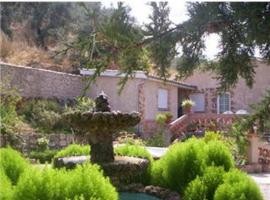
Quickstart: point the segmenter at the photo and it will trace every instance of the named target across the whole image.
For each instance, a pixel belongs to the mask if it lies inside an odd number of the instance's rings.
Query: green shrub
[[[15,146],[20,143],[22,142],[18,136],[17,134],[21,131],[21,126],[22,128],[23,123],[22,119],[17,115],[16,108],[21,99],[21,97],[16,89],[11,87],[9,81],[4,78],[5,79],[1,81],[0,86],[0,92],[1,90],[0,99],[0,114],[1,118],[0,129],[0,134],[5,135],[6,141],[4,142],[7,142],[1,145],[7,146],[8,145]]]
[[[185,190],[184,195],[184,199],[187,200],[213,200],[215,192],[218,186],[223,183],[224,168],[220,167],[208,167],[204,172],[203,176],[197,178],[189,183],[187,188]]]
[[[13,191],[12,185],[9,179],[5,174],[3,169],[1,167],[0,170],[0,199],[3,200],[10,200],[12,199]]]
[[[26,120],[28,122],[34,127],[39,129],[40,131],[47,132],[51,132],[57,130],[64,129],[65,127],[64,123],[62,121],[61,115],[63,111],[63,109],[57,102],[52,100],[38,99],[32,99],[32,100],[25,101],[18,111],[19,114],[23,116]]]
[[[49,140],[45,137],[40,137],[42,138],[38,138],[37,141],[37,150],[40,151],[44,151],[48,149]]]
[[[124,144],[137,145],[143,146],[145,141],[140,138],[134,133],[132,132],[122,131],[113,136],[115,138],[114,141],[120,144]]]
[[[38,160],[41,164],[43,164],[47,162],[49,163],[53,161],[52,160],[57,153],[57,150],[46,150],[44,151],[34,151],[30,152],[29,158],[30,156],[30,158]]]
[[[205,186],[203,182],[200,178],[196,178],[195,180],[191,181],[188,185],[188,186],[185,191],[184,198],[184,200],[208,200],[206,196],[207,192],[207,186]]]
[[[173,116],[170,112],[163,112],[165,113],[160,113],[156,115],[155,119],[156,123],[163,126],[164,124],[165,126],[165,124],[170,122]]]
[[[16,151],[9,147],[7,148],[1,148],[0,151],[0,160],[1,158],[0,167],[3,171],[10,180],[12,184],[16,184],[20,176],[23,172],[25,169],[29,167],[29,163],[21,156],[19,152]]]
[[[152,136],[152,137],[145,139],[145,144],[148,146],[158,147],[162,147],[166,146],[165,143],[162,131],[159,131]]]
[[[9,83],[5,83],[6,81],[4,80],[4,84],[2,81],[0,84],[0,89],[1,93],[0,98],[1,96],[0,105],[0,110],[1,122],[0,127],[1,133],[9,131],[6,129],[12,129],[13,126],[20,121],[16,111],[16,107],[17,103],[22,99],[15,88],[10,88]]]
[[[224,175],[224,183],[219,186],[216,191],[214,196],[214,200],[263,200],[263,198],[257,185],[250,177],[244,173],[238,170],[233,170]]]
[[[220,166],[227,170],[231,169],[234,165],[233,159],[231,154],[229,150],[226,145],[222,142],[217,140],[212,140],[207,143],[202,139],[193,138],[181,143],[177,143],[171,146],[163,157],[158,162],[154,162],[152,167],[151,174],[151,180],[152,184],[156,184],[160,185],[160,178],[163,182],[161,186],[165,187],[169,187],[170,189],[178,191],[183,194],[184,191],[189,182],[196,178],[197,176],[201,176],[207,166]]]
[[[168,187],[166,183],[166,181],[162,173],[163,173],[164,164],[165,166],[166,162],[163,160],[165,159],[161,159],[157,160],[152,163],[151,170],[150,175],[151,173],[150,181],[152,185],[157,185],[163,187]]]
[[[222,142],[217,140],[212,140],[214,141],[210,141],[207,143],[206,158],[206,164],[209,166],[213,166],[211,165],[218,166],[223,166],[226,171],[227,171],[234,167],[234,162],[233,157],[230,151],[226,145]]]
[[[93,111],[95,107],[95,101],[88,97],[79,97],[76,99],[76,103],[75,106],[66,106],[65,108],[65,112],[69,112],[80,111],[80,112]]]
[[[223,133],[219,132],[215,132],[207,131],[203,139],[207,143],[211,141],[217,141],[217,140],[221,141],[227,146],[235,160],[237,165],[243,165],[246,161],[246,153],[242,153],[244,152],[239,148],[239,143],[238,145],[239,140],[237,140],[234,136],[230,135],[232,134],[226,135]]]
[[[91,146],[87,145],[72,144],[67,147],[63,149],[58,152],[57,153],[54,157],[54,158],[67,157],[74,156],[89,155],[90,153],[90,147]]]
[[[214,140],[214,141],[219,140],[223,139],[222,138],[220,133],[218,132],[210,131],[206,131],[205,136],[204,134],[203,140],[207,143]]]
[[[157,179],[161,178],[154,175],[161,174],[162,179],[166,182],[162,185],[167,185],[171,189],[177,191],[183,192],[184,189],[191,180],[195,179],[197,175],[201,175],[203,171],[204,167],[204,150],[205,144],[202,140],[194,139],[190,139],[183,143],[179,143],[175,144],[170,147],[165,155],[161,158],[159,162],[153,162],[153,169],[156,171],[152,175],[151,180],[155,183],[159,182]],[[161,166],[154,166],[156,165],[163,165]]]
[[[42,200],[51,200],[82,199],[89,200],[87,199],[113,200],[117,200],[118,196],[116,190],[111,184],[108,178],[105,178],[97,165],[93,165],[88,163],[79,166],[73,170],[69,170],[61,169],[62,170],[49,169],[39,170],[35,168],[26,171],[21,177],[15,189],[14,194],[14,200],[22,200],[20,199],[35,200],[37,199]]]
[[[134,157],[145,158],[149,160],[151,163],[153,160],[153,159],[151,155],[147,150],[146,148],[142,146],[136,145],[125,144],[125,145],[118,146],[115,148],[114,149],[115,154],[117,155],[124,156],[130,156]]]

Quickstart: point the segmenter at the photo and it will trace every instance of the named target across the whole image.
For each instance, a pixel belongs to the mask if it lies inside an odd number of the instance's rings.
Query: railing
[[[175,134],[180,135],[186,132],[193,131],[203,130],[208,129],[206,130],[221,131],[226,131],[230,128],[232,124],[239,116],[240,115],[230,114],[216,114],[208,113],[210,114],[204,113],[189,113],[191,114],[186,114],[177,119],[169,124],[169,128],[172,134]]]

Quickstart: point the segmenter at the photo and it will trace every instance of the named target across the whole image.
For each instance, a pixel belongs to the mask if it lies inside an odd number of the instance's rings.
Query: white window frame
[[[166,110],[170,109],[168,108],[169,106],[168,107],[169,101],[169,92],[168,90],[163,88],[159,88],[158,90],[157,99],[157,105],[159,110]],[[165,92],[162,94],[165,94],[166,99],[164,100],[159,98],[163,98],[159,95],[161,95],[160,92]],[[166,102],[161,102],[164,101]]]
[[[220,102],[219,104],[220,100],[219,102],[220,98],[220,95],[225,94],[227,94],[229,98],[229,110],[227,111],[231,111],[231,94],[228,92],[224,92],[226,93],[219,94],[217,98],[217,114],[222,114],[224,113],[220,113]]]

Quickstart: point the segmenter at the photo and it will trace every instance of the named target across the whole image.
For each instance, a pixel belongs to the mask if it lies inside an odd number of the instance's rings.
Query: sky
[[[134,0],[132,1],[125,1],[126,6],[128,4],[131,9],[131,15],[135,17],[138,23],[142,25],[150,21],[149,20],[148,18],[151,13],[151,8],[147,3],[146,1]],[[170,9],[170,19],[173,23],[178,24],[185,21],[189,18],[187,14],[186,3],[185,1],[177,0],[170,0],[168,2]],[[220,39],[218,35],[216,34],[210,34],[212,35],[207,35],[205,38],[206,49],[204,53],[206,57],[210,59],[214,59],[219,50],[218,47],[219,39]],[[104,0],[100,2],[106,7],[110,7],[112,4],[115,8],[117,5],[117,1],[105,0]]]

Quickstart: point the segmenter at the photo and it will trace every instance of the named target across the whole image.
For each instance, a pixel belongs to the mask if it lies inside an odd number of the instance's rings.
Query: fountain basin
[[[117,187],[122,184],[129,184],[135,182],[139,182],[143,181],[144,178],[145,180],[145,175],[147,172],[149,161],[146,159],[138,158],[134,157],[120,156],[115,156],[115,160],[113,162],[103,163],[99,164],[103,170],[105,175],[110,177],[112,184]],[[55,159],[54,163],[54,167],[59,168],[60,168],[64,167],[68,169],[72,169],[75,168],[77,164],[82,164],[85,162],[90,161],[90,157],[88,156],[74,156],[72,157],[67,157]]]
[[[151,195],[145,193],[141,193],[127,192],[123,192],[119,194],[119,199],[122,200],[140,200],[138,199],[143,200],[161,200],[161,199]]]
[[[168,189],[157,186],[150,185],[146,186],[142,185],[144,184],[136,183],[132,183],[134,184],[124,185],[123,185],[120,187],[118,189],[120,196],[120,200],[131,200],[135,199],[149,200],[161,200],[159,199],[166,200],[180,200],[182,199],[178,192],[172,191]],[[142,198],[138,198],[136,199],[136,197],[140,197]]]

